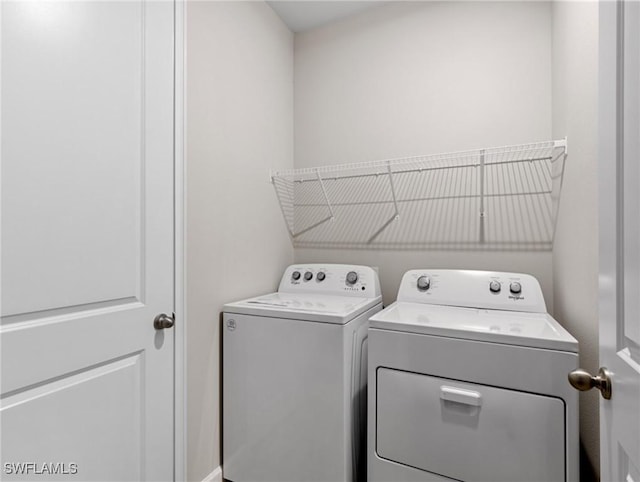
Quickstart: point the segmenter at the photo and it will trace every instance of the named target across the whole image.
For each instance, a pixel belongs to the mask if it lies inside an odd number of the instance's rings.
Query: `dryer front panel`
[[[467,482],[557,482],[565,480],[565,403],[558,398],[458,381],[426,375],[385,368],[377,368],[377,401],[376,452],[379,457],[401,464],[442,476]]]

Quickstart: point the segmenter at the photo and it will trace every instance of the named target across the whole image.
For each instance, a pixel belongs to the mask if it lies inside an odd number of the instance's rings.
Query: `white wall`
[[[574,2],[562,1],[553,3],[553,134],[557,137],[568,136],[569,154],[566,165],[559,217],[553,254],[553,272],[555,295],[555,317],[580,341],[580,366],[595,374],[598,369],[598,235],[597,151],[598,6],[597,2]],[[599,435],[598,410],[599,396],[597,391],[580,393],[580,422],[581,442],[583,450],[581,468],[583,481],[596,479],[599,472]]]
[[[326,26],[295,36],[295,150],[296,168],[382,159],[547,140],[551,138],[551,5],[546,2],[391,2]],[[385,251],[296,249],[296,262],[327,261],[361,263],[379,267],[385,303],[393,300],[403,272],[417,267],[487,269],[532,273],[541,281],[550,310],[553,306],[551,252],[501,252]]]
[[[188,480],[201,481],[220,465],[220,363],[219,314],[223,303],[275,290],[283,269],[293,261],[293,253],[269,179],[269,169],[288,169],[293,167],[293,36],[271,9],[262,2],[210,2],[198,1],[187,4],[187,204],[187,293],[188,431],[187,454]]]

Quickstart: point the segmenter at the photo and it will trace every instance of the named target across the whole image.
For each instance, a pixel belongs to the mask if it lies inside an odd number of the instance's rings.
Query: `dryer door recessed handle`
[[[440,388],[441,392],[440,397],[442,400],[464,404],[474,406],[481,406],[482,402],[482,396],[480,392],[447,386],[441,386]]]

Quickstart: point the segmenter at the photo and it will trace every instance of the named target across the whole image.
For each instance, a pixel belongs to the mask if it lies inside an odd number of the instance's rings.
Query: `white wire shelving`
[[[519,145],[399,159],[272,172],[271,179],[294,247],[323,248],[482,250],[548,250],[552,247],[568,142],[564,139]]]

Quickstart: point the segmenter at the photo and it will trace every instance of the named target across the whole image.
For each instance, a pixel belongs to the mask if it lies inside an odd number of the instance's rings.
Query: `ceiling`
[[[267,0],[267,2],[290,29],[294,32],[302,32],[317,27],[362,11],[385,2],[383,0],[365,1],[324,1],[302,0],[294,1],[288,0]]]

